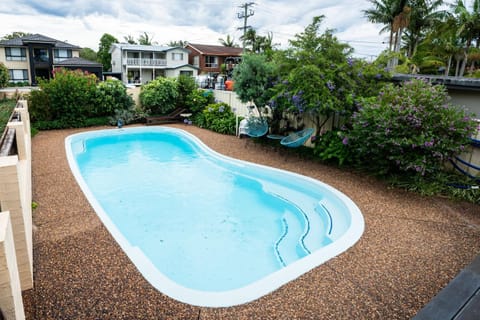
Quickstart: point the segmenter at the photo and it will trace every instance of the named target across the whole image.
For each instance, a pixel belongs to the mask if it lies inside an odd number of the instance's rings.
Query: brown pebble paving
[[[34,230],[34,288],[23,292],[26,319],[260,319],[409,319],[413,315],[480,253],[480,206],[436,197],[426,197],[389,187],[373,178],[344,169],[309,161],[284,149],[268,147],[250,140],[219,134],[192,126],[175,124],[169,125],[192,133],[217,152],[236,158],[288,170],[315,178],[333,186],[347,195],[360,207],[365,219],[365,232],[359,241],[347,251],[263,297],[243,305],[225,308],[198,307],[179,302],[164,295],[151,286],[136,269],[100,221],[84,196],[70,171],[65,154],[65,138],[71,134],[92,129],[57,130],[40,132],[32,140],[32,160],[33,200],[39,204],[33,214]]]

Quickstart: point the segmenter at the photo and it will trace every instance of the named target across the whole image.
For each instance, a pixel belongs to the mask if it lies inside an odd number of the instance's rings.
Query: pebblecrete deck
[[[360,207],[365,219],[365,231],[361,239],[350,249],[275,291],[253,302],[229,308],[210,308],[193,306],[178,302],[155,290],[138,272],[102,224],[83,195],[69,169],[65,155],[64,138],[69,135],[86,129],[41,132],[33,138],[33,200],[39,204],[32,215],[36,228],[34,235],[34,289],[23,292],[27,319],[264,319],[410,319],[480,253],[480,206],[437,198],[426,197],[388,187],[375,179],[352,172],[304,160],[300,157],[282,153],[282,148],[270,149],[248,140],[218,134],[192,126],[177,124],[172,126],[186,130],[195,135],[216,151],[237,158],[292,171],[318,179],[335,187],[351,198]]]

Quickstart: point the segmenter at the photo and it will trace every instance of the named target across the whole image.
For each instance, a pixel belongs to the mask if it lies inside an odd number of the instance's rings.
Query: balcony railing
[[[167,60],[165,59],[154,59],[134,58],[127,58],[127,65],[130,66],[167,66]]]

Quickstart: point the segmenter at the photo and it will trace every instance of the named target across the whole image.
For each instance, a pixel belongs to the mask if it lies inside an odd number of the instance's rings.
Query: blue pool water
[[[181,130],[163,127],[144,127],[138,128],[95,131],[73,135],[66,139],[67,156],[74,175],[102,221],[145,278],[160,291],[180,301],[203,306],[229,306],[253,300],[275,289],[345,250],[356,242],[363,232],[364,222],[358,207],[347,197],[331,187],[316,180],[284,171],[228,158],[212,151],[193,136]]]

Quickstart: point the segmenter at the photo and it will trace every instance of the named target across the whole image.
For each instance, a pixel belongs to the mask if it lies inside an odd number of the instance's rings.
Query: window
[[[214,68],[218,67],[218,57],[216,56],[205,56],[205,65],[206,67],[210,67]]]
[[[198,67],[199,65],[199,56],[194,56],[193,59],[193,65]]]
[[[193,77],[193,71],[181,70],[180,73],[180,75],[188,76]]]
[[[6,60],[11,61],[26,61],[26,50],[25,48],[7,47],[6,49],[5,47],[6,55]]]
[[[13,82],[21,82],[28,81],[28,70],[24,69],[10,69],[9,71],[10,81]]]
[[[183,59],[183,53],[177,53],[173,52],[171,56],[173,61],[182,61]]]
[[[48,50],[45,48],[34,48],[33,52],[34,56],[34,61],[39,62],[48,62],[49,60]]]
[[[56,62],[64,60],[70,58],[72,58],[72,52],[71,50],[63,49],[55,49],[54,52],[54,59]]]

